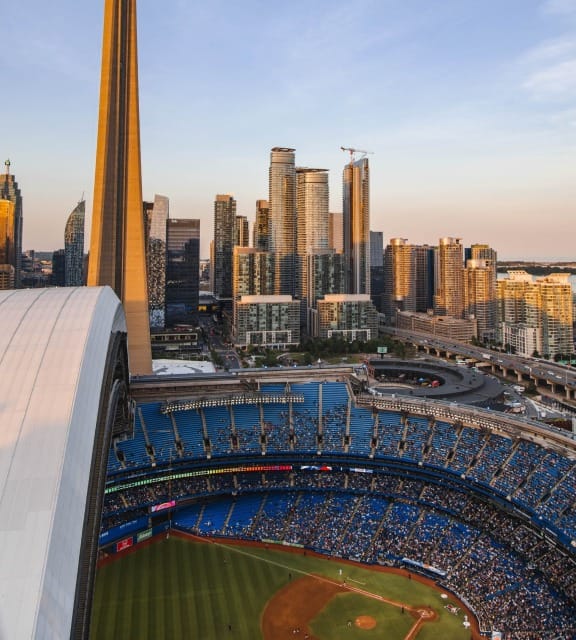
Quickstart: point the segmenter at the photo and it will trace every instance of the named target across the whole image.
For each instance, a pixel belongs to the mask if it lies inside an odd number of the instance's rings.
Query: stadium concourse
[[[285,372],[271,376],[233,381],[233,387],[205,376],[196,392],[187,394],[157,385],[136,407],[133,436],[115,438],[110,449],[100,544],[103,555],[118,553],[171,528],[212,538],[216,536],[304,547],[327,555],[419,571],[459,597],[476,614],[482,633],[503,632],[506,639],[576,638],[576,446],[569,433],[493,411],[427,399],[364,395],[354,378],[335,371]]]

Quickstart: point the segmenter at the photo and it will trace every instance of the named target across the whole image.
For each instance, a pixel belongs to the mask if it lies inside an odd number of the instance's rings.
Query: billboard
[[[156,505],[151,506],[150,508],[150,512],[152,513],[169,509],[175,506],[176,505],[176,501],[175,500],[171,500],[171,501],[166,502]]]
[[[137,534],[137,537],[136,542],[139,543],[143,541],[151,538],[153,530],[151,528]]]
[[[132,532],[147,526],[148,520],[147,516],[141,517],[111,528],[100,535],[99,540],[100,546],[104,546],[118,539],[126,536]]]
[[[124,550],[133,546],[133,537],[129,537],[119,541],[116,544],[116,552],[120,552]]]

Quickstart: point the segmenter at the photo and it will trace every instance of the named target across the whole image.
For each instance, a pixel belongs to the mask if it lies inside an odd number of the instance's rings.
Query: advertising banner
[[[136,542],[139,543],[152,537],[152,530],[151,528],[137,534]]]
[[[116,543],[116,552],[120,552],[124,550],[133,546],[133,537],[129,537],[122,540]]]
[[[177,504],[175,500],[171,500],[171,501],[166,502],[156,505],[151,506],[150,508],[150,512],[152,513],[168,509],[173,507]]]

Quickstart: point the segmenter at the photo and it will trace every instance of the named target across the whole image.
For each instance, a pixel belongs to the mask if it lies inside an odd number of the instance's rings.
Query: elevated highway
[[[455,359],[459,358],[472,359],[482,368],[513,383],[524,385],[533,382],[537,389],[542,392],[560,399],[567,405],[576,409],[576,370],[550,361],[513,355],[447,339],[441,336],[398,329],[391,327],[386,327],[383,331],[396,339],[413,344],[421,352],[447,359]]]

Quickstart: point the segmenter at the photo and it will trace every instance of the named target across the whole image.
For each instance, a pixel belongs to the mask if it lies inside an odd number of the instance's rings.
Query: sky
[[[415,244],[435,244],[441,236],[461,237],[464,244],[489,243],[503,260],[542,257],[576,260],[576,0],[219,0],[138,0],[138,29],[143,198],[151,201],[156,193],[170,197],[170,217],[201,219],[201,257],[208,257],[213,230],[213,202],[216,194],[234,194],[238,212],[253,221],[256,199],[267,199],[269,153],[273,146],[295,147],[297,165],[330,169],[330,211],[342,211],[341,171],[348,158],[341,146],[370,151],[371,185],[371,230],[383,232],[385,241],[400,236]],[[87,239],[90,229],[99,91],[103,1],[53,0],[6,0],[2,9],[2,50],[0,102],[0,163],[8,158],[24,199],[24,249],[53,250],[62,247],[66,218],[84,194],[87,205]]]

